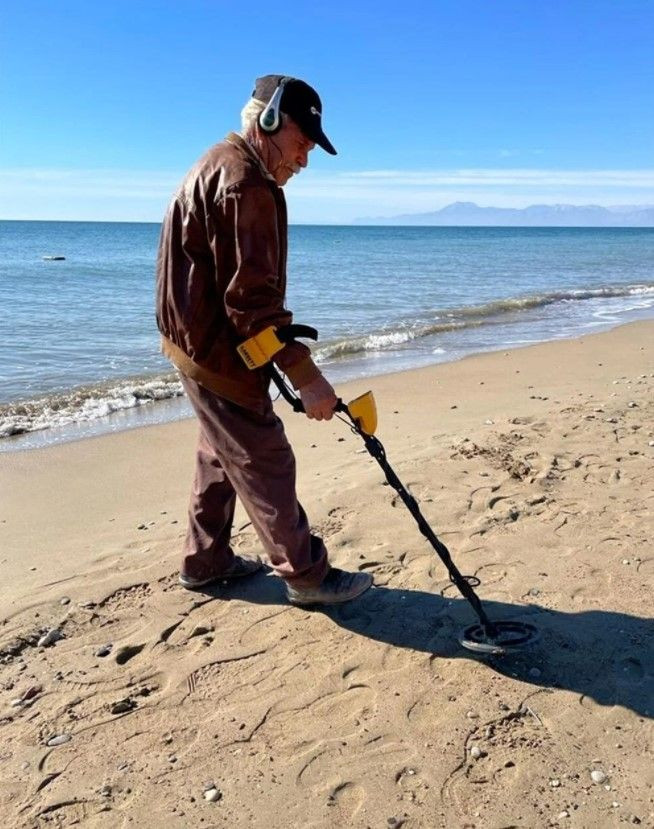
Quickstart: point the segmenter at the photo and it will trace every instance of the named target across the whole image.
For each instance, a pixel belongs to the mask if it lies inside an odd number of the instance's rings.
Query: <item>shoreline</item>
[[[135,393],[140,397],[150,398],[149,402],[142,405],[117,403],[111,413],[88,419],[18,433],[0,438],[0,454],[37,450],[53,445],[59,445],[95,437],[195,417],[185,396],[177,393],[178,383],[174,367],[170,366],[168,371],[150,375],[138,375],[104,381],[92,386],[79,386],[51,398],[79,397],[89,390],[92,394],[91,399],[102,389],[120,389],[129,396]],[[319,364],[325,371],[328,378],[336,386],[419,370],[456,362],[483,354],[569,340],[609,331],[638,322],[652,319],[649,312],[644,318],[622,322],[611,321],[593,326],[584,333],[575,332],[537,341],[521,342],[476,349],[473,346],[460,352],[438,349],[427,355],[414,354],[409,358],[401,351],[380,353],[385,369],[373,364],[379,362],[375,355]],[[14,405],[18,408],[50,399],[45,397],[2,405],[7,406]],[[393,360],[400,363],[398,368],[392,367]],[[434,357],[442,352],[442,359]]]
[[[650,319],[575,338],[468,356],[453,362],[348,382],[337,389],[346,401],[372,387],[388,459],[463,572],[479,576],[478,594],[494,618],[528,618],[541,632],[541,643],[509,659],[483,659],[459,648],[456,635],[475,618],[450,584],[445,570],[350,429],[336,420],[318,424],[276,405],[298,460],[298,494],[334,565],[374,573],[376,587],[350,605],[314,613],[287,605],[279,580],[271,574],[193,594],[178,587],[177,578],[197,430],[194,417],[25,452],[4,453],[0,462],[0,559],[5,577],[0,588],[0,661],[5,753],[0,809],[12,827],[34,827],[45,813],[69,824],[150,826],[155,823],[174,829],[218,821],[238,827],[381,826],[400,819],[408,829],[470,825],[583,826],[654,822],[654,671],[650,659],[654,622],[648,602],[654,571],[650,540],[654,531],[654,322]],[[232,542],[236,552],[258,553],[257,540],[239,504]],[[213,780],[223,795],[218,804],[203,798],[202,781]],[[64,637],[50,647],[37,647],[38,636],[55,627]],[[71,740],[51,749],[47,740],[63,733]]]

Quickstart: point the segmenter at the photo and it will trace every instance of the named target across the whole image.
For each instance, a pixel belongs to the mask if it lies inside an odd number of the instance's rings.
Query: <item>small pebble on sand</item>
[[[37,643],[38,647],[48,647],[52,645],[59,640],[63,638],[63,635],[60,630],[55,628],[50,630],[39,639]]]
[[[222,796],[221,792],[217,788],[212,788],[204,791],[204,797],[206,801],[211,802],[216,802],[220,800]]]
[[[475,745],[476,746],[472,746],[470,750],[470,754],[473,759],[478,759],[482,756],[482,752],[480,748],[479,747]]]
[[[60,600],[60,604],[63,605],[68,605],[70,602],[71,601],[69,597],[62,597]]]
[[[602,770],[596,769],[591,771],[591,777],[592,781],[596,784],[600,784],[604,783],[607,777],[605,773]]]
[[[126,713],[132,710],[137,707],[137,703],[129,697],[118,700],[110,705],[110,713],[115,714],[119,714]]]
[[[72,740],[71,734],[63,734],[54,736],[49,739],[46,744],[49,747],[53,747],[62,745]]]

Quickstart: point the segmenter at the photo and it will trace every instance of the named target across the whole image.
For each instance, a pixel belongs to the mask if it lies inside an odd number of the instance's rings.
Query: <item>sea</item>
[[[296,321],[317,327],[321,336],[313,348],[314,357],[332,384],[458,359],[468,354],[578,336],[631,321],[654,318],[654,229],[319,226],[290,226],[287,303]],[[0,452],[24,450],[193,415],[174,370],[160,354],[154,307],[155,262],[160,226],[156,223],[113,223],[0,221],[0,332]]]

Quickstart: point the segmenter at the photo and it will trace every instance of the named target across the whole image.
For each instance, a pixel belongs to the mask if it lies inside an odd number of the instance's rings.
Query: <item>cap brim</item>
[[[316,142],[318,145],[328,153],[332,155],[337,155],[337,152],[327,137],[326,137],[323,132]]]
[[[299,124],[301,129],[308,138],[328,153],[332,155],[338,155],[336,150],[322,130],[323,129],[317,129],[309,130]]]
[[[328,153],[332,155],[336,155],[337,151],[324,133],[320,122],[320,118],[306,118],[304,113],[296,114],[285,112],[287,114],[306,137],[319,146]]]

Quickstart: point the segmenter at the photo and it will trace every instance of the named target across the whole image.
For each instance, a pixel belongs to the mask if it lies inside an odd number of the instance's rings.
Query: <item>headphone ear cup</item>
[[[278,131],[280,124],[280,120],[278,112],[269,104],[264,110],[259,117],[259,125],[263,131],[268,134],[272,134]]]

